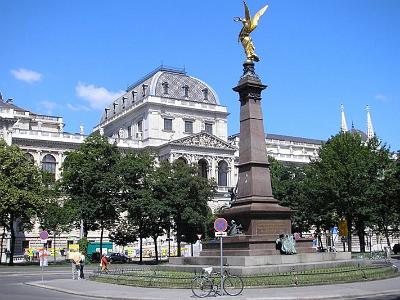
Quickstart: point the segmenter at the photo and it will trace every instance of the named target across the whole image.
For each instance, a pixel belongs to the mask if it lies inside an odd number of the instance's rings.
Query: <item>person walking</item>
[[[71,261],[72,275],[72,279],[74,280],[78,280],[80,277],[80,260],[81,254],[78,252],[73,252],[75,253],[71,253],[70,257]]]
[[[101,270],[102,272],[107,271],[108,271],[107,265],[108,267],[108,262],[106,257],[103,253],[101,260]]]
[[[84,274],[85,259],[85,255],[82,253],[80,257],[80,262],[79,260],[80,266],[80,271],[78,280],[79,279],[85,279]]]

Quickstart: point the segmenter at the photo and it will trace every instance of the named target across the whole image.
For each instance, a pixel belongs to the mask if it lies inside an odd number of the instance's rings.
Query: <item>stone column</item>
[[[229,223],[233,220],[242,226],[243,235],[230,236],[224,239],[224,254],[228,256],[251,256],[277,254],[280,252],[275,249],[275,242],[279,234],[291,234],[291,218],[292,210],[287,207],[282,207],[272,194],[271,179],[265,143],[265,137],[261,104],[261,93],[266,87],[255,73],[253,61],[247,61],[243,64],[244,72],[238,84],[233,90],[239,93],[239,97],[241,109],[240,111],[239,174],[236,199],[229,208],[225,210],[219,215],[227,219]],[[218,244],[205,242],[201,256],[213,256],[219,254]],[[305,246],[299,252],[311,252],[311,247]]]

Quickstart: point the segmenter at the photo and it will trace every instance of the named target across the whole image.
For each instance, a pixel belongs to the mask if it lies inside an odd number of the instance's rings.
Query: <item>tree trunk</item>
[[[384,229],[384,233],[387,243],[387,244],[389,247],[390,249],[391,247],[391,245],[389,237],[389,232],[387,226],[385,226]]]
[[[88,226],[87,221],[84,220],[83,223],[83,234],[86,239],[88,235]]]
[[[365,253],[365,235],[364,228],[358,228],[358,235],[360,246],[360,251],[361,253]]]
[[[53,235],[54,233],[53,238],[53,244],[54,254],[53,252],[54,256],[54,263],[56,263],[56,233],[54,230]]]
[[[159,260],[158,259],[158,249],[157,240],[157,236],[153,236],[154,243],[154,247],[155,253],[156,262],[158,265]]]
[[[14,254],[15,242],[15,238],[14,221],[14,217],[11,213],[10,218],[10,228],[11,238],[10,249],[8,249],[9,253],[10,253],[9,257],[9,261],[8,265],[11,266],[13,266],[14,265],[13,260]]]
[[[181,235],[180,226],[177,222],[177,238],[176,236],[177,240],[177,257],[181,257]]]
[[[102,247],[103,249],[103,241],[104,227],[102,223],[101,224],[101,228],[100,243],[100,257],[102,256],[103,252]]]
[[[139,248],[140,252],[139,250],[140,258],[139,263],[142,264],[143,262],[143,250],[142,252],[143,248],[143,239],[140,235],[139,241],[140,239],[140,250]]]
[[[3,245],[5,234],[6,227],[4,225],[3,227],[3,232],[1,237],[0,250],[0,265],[2,261],[3,249]]]
[[[348,252],[352,252],[352,220],[348,217],[346,217],[347,221],[347,225],[348,235],[347,239],[348,245]]]

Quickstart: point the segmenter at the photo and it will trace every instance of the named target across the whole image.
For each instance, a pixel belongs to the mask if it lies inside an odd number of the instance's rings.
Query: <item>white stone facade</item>
[[[161,67],[128,88],[125,94],[115,100],[104,110],[99,123],[93,130],[109,138],[110,143],[116,143],[118,147],[125,149],[151,149],[157,152],[160,159],[167,159],[171,161],[182,159],[189,163],[199,165],[200,173],[208,178],[214,178],[218,185],[218,190],[210,206],[214,210],[230,201],[228,189],[236,186],[238,173],[236,166],[239,154],[239,135],[227,137],[227,120],[228,112],[226,107],[221,105],[217,95],[212,88],[202,81],[188,75],[184,71]],[[0,100],[0,138],[5,139],[8,144],[15,144],[27,152],[37,165],[53,173],[56,179],[60,178],[60,167],[65,157],[65,152],[78,148],[85,138],[82,127],[79,134],[64,133],[63,117],[39,115],[14,105],[12,101]],[[282,161],[308,163],[316,155],[322,141],[270,134],[266,138],[266,146],[268,154]],[[23,233],[17,241],[17,255],[23,248],[23,239],[31,240],[31,246],[38,242],[38,226],[35,231]],[[75,241],[80,237],[77,230],[63,236],[61,241],[66,247],[67,241]],[[97,233],[90,233],[90,240],[98,240]]]

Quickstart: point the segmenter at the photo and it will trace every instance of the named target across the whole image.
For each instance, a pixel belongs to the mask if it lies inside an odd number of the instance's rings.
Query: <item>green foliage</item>
[[[118,225],[111,230],[109,234],[110,241],[114,242],[117,245],[121,246],[125,246],[137,240],[137,228],[130,223],[128,219],[120,218]]]
[[[70,230],[74,221],[76,217],[77,211],[70,203],[63,204],[59,198],[51,198],[46,200],[43,208],[38,215],[40,221],[41,227],[45,230],[52,232],[54,235],[58,235],[62,233]]]
[[[376,150],[372,163],[376,172],[371,183],[368,188],[367,195],[369,199],[374,199],[370,203],[371,208],[374,213],[371,216],[369,225],[376,231],[384,234],[388,244],[390,247],[389,230],[398,230],[398,226],[400,222],[400,162],[398,157],[396,161],[393,158],[393,154],[384,146]]]
[[[85,237],[88,230],[101,229],[100,249],[102,244],[102,235],[105,228],[111,228],[116,220],[119,218],[120,181],[119,175],[116,171],[117,164],[120,158],[120,154],[116,146],[109,144],[107,138],[96,134],[87,138],[84,143],[80,145],[79,149],[68,153],[62,166],[62,176],[61,185],[63,189],[67,194],[73,206],[79,210],[79,219],[83,219],[84,231]]]
[[[305,231],[310,229],[310,226],[315,224],[316,219],[312,212],[309,199],[306,197],[308,196],[305,192],[305,185],[307,166],[302,164],[294,164],[290,163],[284,164],[271,157],[268,158],[270,164],[271,178],[273,193],[275,198],[279,200],[281,205],[289,207],[294,211],[292,226],[293,227],[301,231]]]
[[[21,230],[30,228],[38,211],[43,207],[43,190],[41,173],[37,167],[26,157],[24,152],[17,146],[13,145],[9,146],[2,140],[0,141],[0,218],[3,223],[8,222],[8,227],[11,231],[11,257],[14,253],[15,237],[14,224],[17,220]],[[12,264],[12,256],[9,263]]]
[[[124,230],[121,226],[117,227],[113,235],[113,239],[119,241],[124,244],[128,240],[134,240],[138,237],[143,238],[151,237],[156,240],[158,236],[163,234],[167,223],[167,209],[163,199],[157,198],[154,192],[154,187],[157,182],[157,173],[155,169],[155,159],[154,155],[148,152],[139,153],[129,152],[122,156],[118,166],[118,171],[121,176],[122,188],[122,208],[128,212],[127,220],[122,222],[128,227]]]
[[[379,157],[384,151],[384,147],[381,146],[377,139],[371,139],[366,143],[362,141],[360,135],[347,132],[342,132],[328,140],[319,150],[319,158],[310,164],[308,187],[310,194],[315,201],[314,204],[316,212],[321,211],[320,216],[328,216],[330,211],[333,222],[343,217],[347,219],[348,231],[352,232],[353,226],[360,238],[361,250],[364,250],[364,233],[366,225],[375,213],[374,207],[371,203],[372,186],[377,187],[376,182],[379,177],[382,170],[380,170],[381,160]],[[351,238],[348,244],[349,251],[351,251]]]
[[[79,249],[79,250],[82,254],[86,256],[89,243],[88,239],[86,238],[88,237],[84,237],[82,238],[78,241]]]
[[[169,215],[173,221],[173,227],[176,231],[178,247],[178,257],[180,254],[180,242],[185,241],[191,243],[195,242],[197,238],[195,233],[205,233],[207,229],[207,225],[210,212],[208,201],[212,199],[216,186],[215,182],[211,182],[206,179],[198,175],[198,167],[188,165],[178,159],[171,164],[167,161],[162,161],[157,171],[158,177],[158,182],[155,186],[155,193],[159,199],[165,199],[169,211]]]
[[[366,225],[377,231],[384,233],[389,244],[389,229],[393,230],[398,228],[400,203],[400,159],[394,160],[391,152],[375,138],[371,139],[366,143],[361,140],[361,135],[345,132],[332,137],[319,149],[319,158],[307,165],[283,164],[269,157],[272,180],[272,184],[274,195],[284,206],[288,206],[294,210],[293,225],[301,230],[308,230],[313,224],[319,229],[329,229],[343,217],[347,219],[349,233],[354,231],[359,235],[362,251]]]

